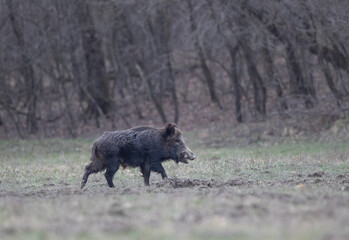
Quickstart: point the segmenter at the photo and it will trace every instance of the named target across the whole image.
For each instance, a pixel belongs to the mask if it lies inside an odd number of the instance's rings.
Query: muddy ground
[[[82,153],[67,155],[40,160],[34,164],[31,160],[20,166],[21,160],[5,161],[0,170],[0,239],[7,239],[233,239],[349,239],[349,164],[346,146],[332,147],[322,153],[319,149],[325,149],[322,145],[309,153],[299,152],[289,151],[287,147],[267,148],[258,148],[254,150],[256,154],[252,154],[250,149],[243,150],[194,148],[199,156],[199,160],[186,165],[171,162],[164,164],[170,178],[164,182],[157,174],[151,174],[151,187],[144,187],[139,171],[135,169],[127,169],[116,173],[114,181],[116,189],[108,188],[102,172],[91,176],[84,190],[79,189],[81,177],[88,153],[79,158]],[[282,148],[282,154],[274,153],[276,149]]]
[[[272,179],[265,181],[257,181],[246,178],[233,178],[226,181],[212,179],[206,180],[183,178],[174,178],[163,181],[153,182],[151,187],[144,187],[140,184],[123,181],[117,183],[117,188],[109,190],[102,178],[94,178],[82,192],[76,186],[64,182],[57,183],[48,181],[39,188],[20,191],[4,191],[0,193],[2,222],[0,231],[2,239],[29,238],[37,239],[56,238],[80,239],[101,237],[108,238],[117,237],[135,239],[141,238],[162,239],[188,238],[199,239],[229,239],[233,237],[240,239],[262,238],[269,239],[349,239],[349,175],[328,176],[323,172],[315,172],[304,176],[299,174],[285,180]]]

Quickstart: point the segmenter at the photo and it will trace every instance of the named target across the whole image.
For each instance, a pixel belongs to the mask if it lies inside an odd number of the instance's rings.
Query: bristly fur
[[[86,166],[81,185],[82,189],[86,184],[89,174],[98,172],[106,169],[105,176],[110,187],[114,187],[112,179],[119,166],[126,167],[139,167],[144,177],[145,185],[149,185],[149,181],[150,171],[154,171],[161,174],[163,178],[167,178],[166,172],[161,164],[164,161],[172,159],[178,162],[187,162],[185,158],[189,156],[189,160],[195,158],[193,154],[185,144],[181,131],[177,124],[167,123],[164,128],[155,128],[147,126],[140,126],[126,130],[106,132],[93,143],[91,155],[91,163]]]

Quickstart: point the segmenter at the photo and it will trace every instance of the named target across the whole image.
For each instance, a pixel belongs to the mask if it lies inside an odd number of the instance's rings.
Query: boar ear
[[[165,138],[170,137],[175,135],[175,130],[176,124],[168,123],[167,122],[164,128],[164,133],[163,135]]]

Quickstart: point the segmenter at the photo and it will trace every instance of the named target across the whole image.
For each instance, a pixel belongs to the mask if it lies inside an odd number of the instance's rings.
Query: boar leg
[[[110,188],[114,188],[115,187],[113,183],[113,178],[114,174],[118,171],[120,164],[120,163],[116,158],[115,160],[112,160],[107,164],[107,168],[105,174],[104,174],[108,184]]]
[[[149,186],[150,185],[149,182],[151,167],[149,161],[150,160],[146,160],[140,167],[142,175],[143,175],[144,181],[145,186]]]
[[[86,185],[88,178],[91,173],[97,173],[99,170],[97,166],[96,166],[94,162],[92,162],[85,167],[85,172],[82,179],[81,186],[81,190]]]
[[[165,170],[161,164],[162,163],[155,163],[154,165],[154,162],[151,166],[151,170],[160,174],[161,174],[162,178],[163,179],[167,179],[167,175]]]

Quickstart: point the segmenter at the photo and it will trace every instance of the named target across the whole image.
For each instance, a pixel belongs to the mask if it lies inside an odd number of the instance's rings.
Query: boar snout
[[[188,160],[194,160],[196,157],[190,149],[186,149],[186,151],[182,152],[180,155],[180,160],[178,161],[188,164]]]
[[[186,155],[187,159],[192,160],[194,160],[196,157],[190,149],[188,149]]]

